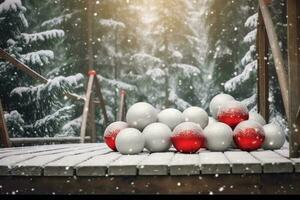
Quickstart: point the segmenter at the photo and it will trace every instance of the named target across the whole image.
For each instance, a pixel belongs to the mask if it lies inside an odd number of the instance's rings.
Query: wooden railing
[[[283,57],[279,45],[278,39],[268,6],[273,1],[269,0],[259,0],[259,11],[257,33],[258,68],[258,108],[260,113],[267,119],[269,118],[269,106],[268,97],[269,93],[268,54],[268,47],[270,46],[273,55],[275,67],[283,100],[285,111],[289,124],[290,135],[289,133],[290,157],[299,157],[300,155],[299,149],[300,141],[300,129],[299,114],[297,114],[300,104],[300,92],[299,88],[300,82],[300,74],[299,47],[300,49],[299,40],[299,32],[300,2],[296,0],[287,0],[288,26],[287,25],[288,33],[288,75],[286,72]]]
[[[8,135],[3,112],[1,105],[0,122],[1,144],[6,147],[12,146],[10,144],[17,145],[22,144],[24,145],[29,144],[44,143],[53,142],[51,143],[70,142],[86,142],[84,141],[96,142],[98,138],[96,134],[95,123],[95,106],[99,104],[103,114],[104,124],[107,125],[108,121],[107,110],[106,112],[105,103],[101,90],[101,85],[96,75],[95,71],[91,70],[89,73],[89,80],[85,97],[82,97],[78,95],[67,92],[64,94],[75,100],[81,100],[85,102],[83,112],[83,119],[81,127],[80,137],[64,137],[42,138],[37,137],[35,138],[9,138]],[[18,60],[0,48],[0,58],[4,59],[20,70],[34,79],[43,83],[48,83],[48,81],[45,77],[33,70],[28,66]],[[95,91],[95,93],[98,97],[98,101],[95,101],[93,91]],[[88,131],[89,136],[85,136]]]

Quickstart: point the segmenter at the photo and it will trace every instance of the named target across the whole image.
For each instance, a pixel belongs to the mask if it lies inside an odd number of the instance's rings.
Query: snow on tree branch
[[[257,29],[254,29],[254,30],[248,33],[244,38],[244,42],[249,43],[251,43],[256,40],[257,33]]]
[[[5,1],[0,4],[0,14],[8,12],[17,12],[18,10],[25,11],[26,11],[26,9],[22,4],[21,0],[3,0]]]
[[[48,115],[43,118],[36,121],[33,125],[34,130],[45,131],[46,133],[50,133],[62,124],[69,120],[70,120],[71,115],[75,112],[75,105],[70,105],[72,106],[67,106],[62,108],[58,110],[52,114]]]
[[[25,42],[25,44],[29,44],[29,43],[41,41],[45,41],[53,39],[58,39],[64,37],[65,34],[63,30],[55,29],[51,30],[42,32],[29,34],[25,33],[22,33],[22,38]]]
[[[176,69],[181,71],[182,73],[183,71],[183,75],[187,77],[190,77],[195,76],[201,73],[201,71],[196,67],[191,65],[185,64],[175,64],[171,65],[172,68],[176,68]],[[178,74],[178,71],[177,72]]]
[[[32,65],[36,65],[43,66],[45,64],[49,64],[51,59],[52,61],[54,58],[54,52],[50,50],[40,50],[40,51],[28,53],[28,54],[21,55],[22,59],[26,62],[26,64]]]
[[[101,19],[100,21],[99,19],[99,24],[103,26],[113,28],[113,29],[120,28],[125,28],[126,26],[123,22],[112,20],[114,19]]]
[[[137,90],[136,86],[130,85],[121,81],[114,80],[108,79],[100,75],[97,75],[97,76],[102,83],[102,81],[114,87],[121,88],[127,90],[135,91]]]
[[[256,50],[256,45],[251,45],[249,49],[249,50],[242,59],[241,62],[242,65],[246,65],[247,64],[253,60],[252,56],[253,54]]]
[[[255,28],[257,27],[258,19],[258,13],[255,13],[255,14],[249,17],[246,21],[244,26],[250,28]]]
[[[165,73],[162,69],[158,68],[153,68],[155,69],[151,69],[147,70],[146,75],[150,77],[154,80],[158,80],[157,79],[165,76]]]
[[[251,74],[256,71],[257,67],[257,62],[255,59],[254,61],[245,66],[245,67],[242,73],[231,79],[224,84],[224,87],[226,91],[232,91],[236,89],[238,85],[239,85],[245,81],[249,79]]]
[[[41,27],[49,26],[51,27],[62,24],[64,22],[72,17],[72,15],[73,15],[79,12],[80,11],[75,11],[75,12],[63,15],[56,17],[53,18],[45,21],[41,24]]]

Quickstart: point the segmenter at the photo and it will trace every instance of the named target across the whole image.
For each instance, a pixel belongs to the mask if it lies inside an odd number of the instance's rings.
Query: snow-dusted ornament
[[[211,125],[213,123],[218,122],[215,118],[211,117],[208,117],[209,121],[208,119],[208,125]]]
[[[249,120],[253,120],[259,123],[263,126],[266,125],[266,121],[265,120],[259,113],[255,112],[249,112]]]
[[[262,147],[263,144],[265,139],[265,133],[262,125],[261,125],[257,122],[252,120],[248,120],[242,122],[234,129],[233,136],[234,141],[238,148],[245,151],[251,151],[256,150]]]
[[[204,147],[205,141],[204,133],[203,132],[202,128],[198,124],[191,122],[184,122],[175,127],[171,139],[173,145],[178,152],[185,153],[194,153],[198,151],[201,147]]]
[[[249,116],[249,112],[246,106],[242,103],[238,101],[234,100],[230,101],[227,101],[225,105],[224,103],[220,108],[218,112],[217,117],[218,121],[224,123],[228,125],[232,128],[235,128],[240,122],[248,120]]]
[[[151,105],[147,103],[143,102],[139,102],[131,106],[127,112],[126,116],[126,120],[130,127],[135,128],[136,128],[142,131],[146,126],[157,121],[157,110]]]
[[[168,150],[170,148],[171,144],[171,140],[172,132],[170,128],[166,125],[161,123],[155,123],[148,125],[143,131],[143,133],[145,137],[145,148],[149,150],[151,152],[164,152]]]
[[[209,121],[207,112],[203,109],[199,107],[190,107],[185,110],[184,109],[183,116],[185,121],[188,122],[193,122],[200,125],[203,130],[208,124],[208,120]]]
[[[120,121],[119,121],[111,123],[105,130],[104,135],[104,141],[107,145],[110,148],[114,151],[117,151],[115,142],[116,138],[116,137],[120,131],[126,128],[128,128],[128,124],[126,122]]]
[[[231,96],[227,94],[219,94],[215,96],[211,101],[209,107],[210,113],[216,120],[217,118],[217,114],[219,109],[222,105],[228,101],[234,100],[235,99]]]
[[[263,127],[265,134],[265,140],[263,144],[263,149],[268,150],[272,150],[279,149],[284,145],[285,139],[285,135],[282,129],[277,125],[273,123],[272,123],[264,126]]]
[[[231,128],[226,124],[219,122],[217,122],[207,126],[204,130],[204,135],[206,139],[206,148],[212,151],[224,151],[230,147],[233,140],[233,132]]]
[[[172,108],[167,108],[169,109],[162,110],[158,115],[158,121],[165,124],[172,130],[178,125],[183,122],[184,122],[184,118],[182,112],[179,111],[179,110]]]
[[[118,151],[122,154],[128,155],[132,155],[141,153],[143,151],[145,143],[145,138],[143,134],[137,129],[133,128],[127,128],[120,131],[116,138],[116,147]]]

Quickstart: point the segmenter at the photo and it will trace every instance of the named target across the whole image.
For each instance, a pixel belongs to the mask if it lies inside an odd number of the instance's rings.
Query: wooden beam
[[[125,90],[122,89],[120,93],[120,103],[119,108],[118,119],[116,120],[121,121],[125,121],[125,115],[126,111],[125,108],[126,104],[125,106],[126,102],[126,94]]]
[[[287,3],[288,25],[287,30],[288,28],[288,64],[289,86],[289,125],[290,133],[289,137],[290,153],[290,157],[294,158],[296,157],[300,157],[300,124],[298,119],[297,121],[297,114],[300,104],[300,88],[299,90],[300,82],[300,50],[299,52],[300,44],[300,32],[299,30],[300,26],[299,22],[300,12],[300,2],[296,0],[288,0]]]
[[[97,141],[96,129],[95,118],[95,105],[93,101],[92,100],[94,96],[94,95],[92,92],[89,106],[88,118],[87,125],[87,131],[86,129],[87,135],[89,135],[91,137],[91,141],[92,143],[96,143]]]
[[[288,93],[288,82],[287,75],[285,71],[284,63],[282,54],[280,50],[278,38],[275,29],[270,13],[266,5],[263,0],[259,0],[260,9],[262,14],[268,37],[274,60],[277,75],[279,82],[280,87],[284,105],[285,111],[287,116],[289,116]]]
[[[269,80],[268,59],[268,38],[264,22],[263,20],[261,11],[259,10],[258,18],[257,33],[257,48],[258,58],[257,56],[258,64],[258,69],[257,73],[258,79],[257,85],[258,93],[258,110],[259,112],[264,118],[267,122],[269,119],[269,100],[268,102],[269,94]]]
[[[41,81],[43,83],[47,83],[48,81],[47,79],[38,73],[33,70],[28,66],[16,59],[2,49],[0,47],[0,57],[4,59],[15,66],[15,67],[24,72],[28,75],[32,77],[34,79]]]
[[[95,1],[87,0],[87,15],[86,13],[87,19],[87,53],[88,65],[88,69],[91,70],[94,68],[94,64],[93,49],[93,21],[94,15],[93,17],[94,12],[94,8],[93,3]]]
[[[89,113],[90,103],[91,96],[92,92],[93,84],[94,84],[95,74],[91,73],[89,73],[89,78],[86,93],[86,100],[84,105],[82,117],[82,121],[80,135],[80,143],[84,143],[85,135],[86,137],[87,122]]]
[[[4,119],[4,114],[1,101],[0,99],[0,135],[1,143],[0,148],[1,146],[6,147],[10,147],[11,145],[9,139],[8,131],[6,126],[5,117]]]
[[[101,91],[101,85],[99,80],[97,76],[95,74],[95,85],[96,95],[97,95],[99,99],[100,107],[101,108],[104,119],[104,124],[107,125],[108,125],[108,120],[109,122],[107,112],[105,105],[106,105],[105,102],[103,95]]]

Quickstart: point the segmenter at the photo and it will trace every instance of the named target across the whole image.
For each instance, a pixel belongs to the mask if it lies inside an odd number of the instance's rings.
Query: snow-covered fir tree
[[[25,136],[52,136],[60,132],[63,125],[74,117],[75,106],[69,101],[64,98],[65,92],[71,90],[81,87],[82,75],[78,74],[66,77],[62,76],[54,76],[50,78],[46,73],[53,69],[49,69],[50,64],[54,59],[55,52],[48,49],[52,43],[58,41],[65,36],[65,32],[60,29],[31,30],[29,27],[30,21],[25,17],[27,9],[21,0],[5,0],[0,2],[0,47],[30,67],[48,78],[49,80],[46,84],[42,84],[20,71],[4,60],[0,60],[0,83],[1,89],[0,96],[8,113],[4,115],[8,123],[9,133],[12,137]]]

